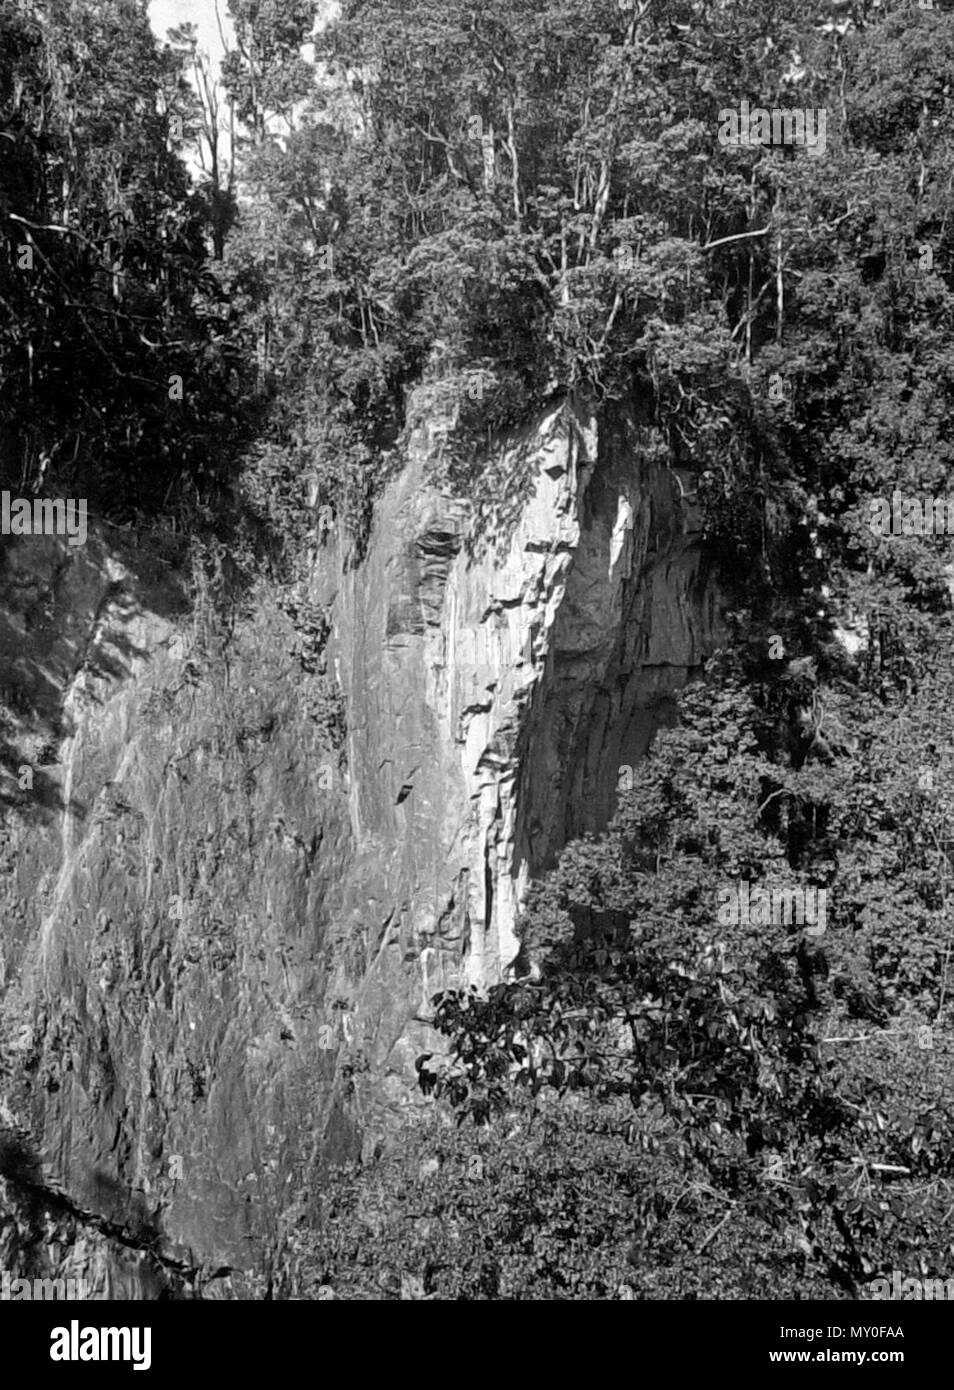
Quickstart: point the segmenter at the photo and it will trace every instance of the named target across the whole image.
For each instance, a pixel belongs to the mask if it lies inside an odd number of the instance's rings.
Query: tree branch
[[[719,239],[701,246],[701,250],[705,252],[727,244],[766,235],[771,231],[770,226],[757,230],[743,233]]]

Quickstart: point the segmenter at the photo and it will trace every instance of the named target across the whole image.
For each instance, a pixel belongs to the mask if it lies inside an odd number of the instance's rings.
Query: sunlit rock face
[[[705,569],[688,479],[647,460],[631,420],[604,422],[580,406],[562,402],[512,440],[471,497],[454,496],[433,481],[443,442],[438,422],[422,423],[411,437],[406,466],[380,497],[363,562],[347,567],[337,543],[319,544],[301,603],[329,613],[332,632],[323,658],[344,695],[348,731],[342,749],[331,752],[322,731],[313,666],[301,658],[301,634],[267,586],[244,598],[235,621],[217,619],[207,598],[145,543],[94,533],[81,549],[32,537],[3,552],[0,597],[4,714],[0,972],[1,1122],[29,1135],[44,1177],[111,1230],[158,1232],[169,1278],[215,1297],[286,1291],[295,1276],[287,1238],[328,1160],[371,1146],[414,1097],[414,1057],[436,1044],[421,1017],[433,992],[468,980],[485,985],[505,977],[518,952],[514,926],[529,879],[549,866],[568,838],[602,827],[613,812],[620,769],[636,762],[719,637],[717,596]],[[136,1239],[129,1237],[121,1275],[132,1296],[155,1297],[152,1269],[135,1285]],[[103,1285],[102,1231],[88,1267]]]
[[[520,478],[521,506],[501,525],[481,525],[480,508],[441,496],[425,483],[431,445],[423,429],[413,442],[410,465],[380,506],[368,562],[349,585],[337,639],[351,717],[352,819],[359,843],[371,848],[368,868],[395,886],[381,891],[387,904],[404,901],[427,989],[461,971],[480,984],[499,979],[517,953],[513,927],[527,879],[549,865],[568,838],[604,826],[614,808],[619,770],[641,758],[656,727],[672,719],[674,694],[711,651],[718,628],[716,595],[704,572],[696,514],[685,498],[688,481],[641,460],[624,421],[603,437],[594,417],[562,405],[537,424],[532,441],[516,444],[500,475]]]

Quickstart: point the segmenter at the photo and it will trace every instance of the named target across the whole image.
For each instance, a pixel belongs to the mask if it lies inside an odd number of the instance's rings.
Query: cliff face
[[[235,621],[225,625],[168,564],[121,532],[98,533],[80,550],[32,537],[3,551],[0,628],[5,704],[0,957],[0,1121],[32,1144],[46,1181],[63,1189],[97,1250],[114,1249],[128,1296],[153,1297],[157,1277],[219,1297],[287,1287],[283,1239],[323,1161],[368,1145],[412,1095],[413,1059],[432,1039],[418,1016],[438,988],[501,979],[517,954],[514,924],[528,880],[549,865],[567,838],[601,827],[613,810],[619,767],[634,764],[717,639],[717,598],[703,571],[687,480],[644,460],[636,430],[624,421],[610,429],[580,410],[556,406],[500,458],[485,497],[455,501],[427,481],[440,432],[423,424],[412,439],[408,465],[380,499],[364,563],[343,573],[335,545],[321,545],[298,611],[328,609],[333,624],[325,657],[345,696],[348,731],[341,758],[326,741],[319,686],[295,626],[268,590],[244,595]],[[163,1254],[164,1270],[129,1259],[139,1246]]]

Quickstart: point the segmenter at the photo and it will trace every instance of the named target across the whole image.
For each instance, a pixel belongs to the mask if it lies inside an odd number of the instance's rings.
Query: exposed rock
[[[8,1118],[31,1135],[45,1174],[79,1206],[126,1233],[147,1220],[167,1257],[189,1269],[233,1271],[218,1296],[288,1290],[283,1238],[328,1160],[373,1149],[390,1116],[414,1102],[414,1058],[435,1042],[422,1016],[434,991],[469,980],[484,984],[503,978],[517,954],[514,926],[527,885],[574,835],[603,826],[614,807],[619,767],[636,762],[718,637],[716,597],[703,569],[687,479],[645,461],[633,426],[602,427],[585,410],[559,405],[503,454],[488,497],[455,500],[427,480],[438,438],[417,430],[405,469],[380,498],[365,562],[342,573],[336,545],[322,545],[306,600],[333,618],[327,655],[345,696],[348,738],[341,761],[314,717],[316,676],[274,594],[259,593],[229,634],[175,572],[121,534],[93,535],[84,549],[32,537],[4,551],[0,621],[5,703],[0,966],[0,1044]],[[19,787],[19,767],[33,771],[33,789]]]

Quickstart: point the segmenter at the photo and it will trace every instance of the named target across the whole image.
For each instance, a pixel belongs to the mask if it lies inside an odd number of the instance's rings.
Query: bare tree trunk
[[[781,222],[782,200],[781,191],[776,196],[774,215],[777,227],[776,254],[776,327],[775,340],[778,345],[782,343],[784,320],[784,289],[783,266],[783,235]]]

